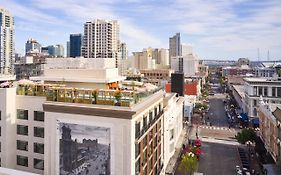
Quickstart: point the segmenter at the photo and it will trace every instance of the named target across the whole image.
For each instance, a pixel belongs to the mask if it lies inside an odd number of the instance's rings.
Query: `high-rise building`
[[[119,26],[116,20],[110,21],[109,21],[98,19],[95,20],[90,22],[86,22],[84,25],[84,31],[82,47],[82,56],[86,58],[115,58],[116,60],[116,66],[117,64],[117,56],[119,41]]]
[[[184,73],[184,76],[187,77],[194,76],[196,72],[198,72],[199,61],[199,57],[195,54],[187,54],[189,55],[182,56],[172,57],[171,62],[171,69],[175,70],[175,72],[179,72]]]
[[[121,43],[119,47],[120,58],[121,60],[125,60],[128,59],[128,51],[126,43]]]
[[[15,58],[15,52],[14,33],[14,18],[12,15],[9,11],[5,9],[0,7],[0,37],[1,35],[0,42],[0,75],[9,75],[14,73],[14,69],[13,66]]]
[[[81,56],[81,52],[82,38],[82,34],[70,34],[70,51],[69,56],[75,58],[75,57],[79,57]]]
[[[25,51],[26,55],[32,53],[41,53],[41,44],[39,43],[34,39],[30,38],[31,39],[28,39],[25,45]]]
[[[193,53],[193,48],[191,44],[187,44],[183,43],[182,45],[181,43],[181,56],[185,56]]]
[[[58,44],[56,45],[51,45],[47,46],[47,51],[50,57],[64,57],[64,49],[63,45]],[[46,47],[42,47],[42,52],[46,52]]]
[[[171,65],[171,61],[172,57],[181,56],[181,44],[180,33],[176,33],[176,35],[173,35],[175,36],[169,38],[169,62]]]
[[[67,41],[67,57],[70,57],[70,41]]]

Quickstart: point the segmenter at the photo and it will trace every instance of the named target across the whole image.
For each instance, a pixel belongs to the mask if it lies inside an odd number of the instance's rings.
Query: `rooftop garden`
[[[41,96],[46,97],[47,101],[65,102],[72,103],[94,104],[103,105],[130,107],[133,105],[139,103],[143,99],[151,95],[160,90],[160,87],[149,91],[142,91],[142,92],[131,90],[115,90],[91,89],[75,88],[67,87],[61,84],[48,84],[36,83],[32,81],[26,80],[20,80],[17,85],[17,95],[36,96]]]

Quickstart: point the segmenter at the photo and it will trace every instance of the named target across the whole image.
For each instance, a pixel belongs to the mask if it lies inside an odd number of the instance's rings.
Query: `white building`
[[[1,35],[0,44],[0,78],[9,75],[13,75],[14,73],[14,69],[13,65],[15,60],[15,52],[14,33],[15,32],[14,25],[14,18],[11,13],[7,10],[1,7],[0,8],[0,37]]]
[[[43,77],[34,77],[33,80],[44,80],[37,83],[26,80],[15,83],[13,87],[0,88],[0,110],[1,118],[0,123],[2,134],[0,138],[1,146],[0,159],[3,167],[47,175],[62,174],[69,172],[97,171],[101,174],[163,174],[166,160],[172,151],[171,144],[168,153],[164,151],[164,141],[166,137],[164,130],[164,120],[169,119],[169,128],[173,129],[175,142],[181,129],[182,109],[182,101],[177,97],[165,98],[162,90],[145,86],[136,91],[124,90],[115,90],[116,88],[120,89],[119,82],[120,78],[113,67],[115,62],[110,59],[91,59],[92,61],[76,58],[67,58],[61,59],[53,58],[48,60]],[[163,114],[167,109],[169,115]],[[101,81],[102,77],[106,80]]]
[[[185,77],[189,77],[194,76],[197,71],[198,73],[199,60],[198,56],[194,54],[189,54],[189,55],[174,57],[172,57],[171,64],[171,69],[175,70],[175,72],[183,72]]]
[[[245,84],[245,88],[244,86],[245,92],[245,99],[246,113],[247,111],[249,117],[254,118],[252,117],[257,117],[257,111],[259,98],[262,97],[267,102],[272,103],[276,103],[280,104],[281,102],[281,80],[273,78],[253,78],[249,77],[251,78],[244,78]]]
[[[90,22],[86,22],[84,25],[84,32],[82,46],[82,56],[86,58],[115,58],[116,60],[116,66],[118,65],[117,62],[117,54],[119,47],[120,42],[119,39],[119,26],[116,20],[110,21],[109,21],[98,19],[95,20]]]
[[[181,45],[181,56],[190,55],[188,54],[193,54],[193,48],[191,44],[187,44],[183,43]]]
[[[178,97],[177,98],[176,93],[169,93],[171,94],[166,94],[164,98],[164,169],[166,169],[166,167],[171,157],[174,155],[176,147],[178,144],[180,136],[182,132],[183,126],[183,108],[184,98],[182,97]]]
[[[41,44],[39,43],[34,39],[30,38],[31,39],[28,39],[25,45],[25,51],[26,55],[29,53],[41,53]]]

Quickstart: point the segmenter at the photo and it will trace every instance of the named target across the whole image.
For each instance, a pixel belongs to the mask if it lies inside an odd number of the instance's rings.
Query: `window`
[[[140,152],[140,143],[136,143],[135,146],[135,157],[137,158],[139,156]]]
[[[147,126],[147,117],[145,115],[143,118],[143,128],[145,128],[146,130]]]
[[[143,148],[145,148],[147,144],[147,135],[145,135],[143,139]]]
[[[277,87],[277,97],[281,97],[281,87]]]
[[[140,122],[137,122],[135,125],[135,133],[137,139],[140,135]]]
[[[44,121],[44,112],[38,111],[34,111],[34,120],[37,121]]]
[[[17,140],[17,149],[19,150],[28,151],[28,142],[26,141]]]
[[[34,135],[35,137],[39,137],[44,138],[44,128],[40,127],[34,127]]]
[[[35,158],[33,162],[34,167],[35,169],[44,170],[44,160],[38,159]]]
[[[28,135],[28,126],[22,125],[17,125],[17,134],[20,135]]]
[[[257,100],[253,100],[253,106],[257,106]]]
[[[143,153],[143,164],[144,166],[147,161],[147,149],[145,149],[145,151]]]
[[[268,96],[268,91],[267,87],[264,87],[264,96]]]
[[[34,152],[37,153],[44,154],[44,144],[38,143],[34,143]]]
[[[23,166],[28,167],[28,157],[24,156],[17,155],[17,165],[19,165]]]
[[[272,87],[272,97],[276,97],[276,87]]]
[[[27,110],[17,109],[17,119],[29,120],[28,119],[28,111]]]
[[[262,87],[258,87],[258,96],[264,95],[262,94],[262,90],[263,88]]]
[[[0,121],[1,119],[1,110],[0,112]]]
[[[154,108],[154,114],[156,118],[157,115],[157,108],[158,107]]]
[[[254,87],[253,91],[254,89],[253,94],[255,96],[257,96],[257,86],[254,86]]]
[[[152,112],[149,112],[149,122],[151,123],[153,119],[153,115]]]
[[[136,175],[140,174],[140,159],[138,159],[135,166]]]
[[[257,109],[255,107],[253,110],[253,116],[257,116]]]

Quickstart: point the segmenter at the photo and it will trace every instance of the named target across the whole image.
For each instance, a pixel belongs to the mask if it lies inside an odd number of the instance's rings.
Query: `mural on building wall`
[[[63,123],[59,122],[60,144],[60,175],[110,175],[110,128],[101,127],[75,124]]]

